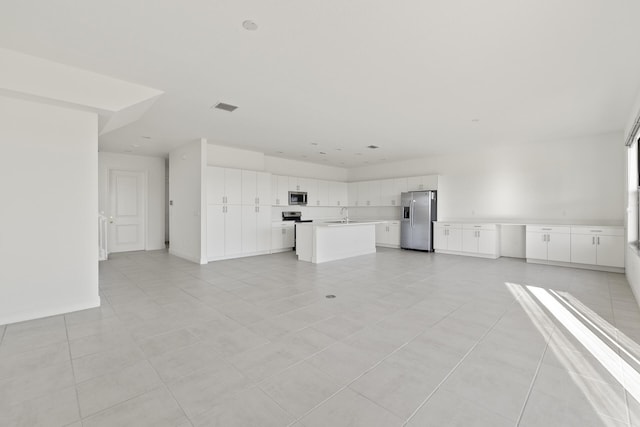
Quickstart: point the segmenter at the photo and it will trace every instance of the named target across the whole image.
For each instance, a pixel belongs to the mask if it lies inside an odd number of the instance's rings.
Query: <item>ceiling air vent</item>
[[[238,108],[237,106],[232,105],[220,102],[213,107],[214,108],[230,112],[232,112]]]
[[[380,147],[375,145],[374,145],[370,145],[366,147],[370,149],[376,149]]]

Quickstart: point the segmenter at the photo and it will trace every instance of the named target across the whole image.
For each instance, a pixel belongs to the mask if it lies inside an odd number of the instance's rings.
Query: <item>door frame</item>
[[[111,235],[111,231],[109,218],[111,217],[112,208],[111,205],[111,180],[112,172],[125,172],[142,174],[143,181],[142,186],[143,191],[142,194],[142,205],[144,222],[143,233],[144,231],[143,242],[143,250],[147,251],[148,229],[148,170],[130,169],[117,167],[107,168],[107,177],[106,182],[107,186],[106,201],[106,205],[108,206],[107,213],[109,227],[107,235]],[[110,239],[107,239],[107,255],[111,253],[110,248]]]

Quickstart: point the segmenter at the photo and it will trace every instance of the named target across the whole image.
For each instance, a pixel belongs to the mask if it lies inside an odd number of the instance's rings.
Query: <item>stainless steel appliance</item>
[[[282,214],[282,220],[285,221],[293,221],[296,223],[307,222],[311,222],[314,220],[303,220],[301,217],[302,213],[299,211],[283,211]],[[295,226],[294,224],[294,251],[295,249]]]
[[[307,205],[307,192],[294,191],[290,191],[288,192],[289,198],[289,205]]]
[[[401,248],[428,251],[433,251],[433,221],[437,220],[437,191],[415,191],[401,194],[401,205],[402,209],[401,228]]]

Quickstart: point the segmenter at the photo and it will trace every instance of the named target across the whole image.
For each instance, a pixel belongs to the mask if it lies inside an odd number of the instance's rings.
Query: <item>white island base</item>
[[[298,260],[316,263],[320,263],[369,254],[376,252],[375,226],[376,222],[351,222],[347,223],[296,223],[296,252]]]

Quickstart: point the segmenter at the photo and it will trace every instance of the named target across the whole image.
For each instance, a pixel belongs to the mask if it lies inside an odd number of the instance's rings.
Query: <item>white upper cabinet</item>
[[[299,180],[301,191],[307,192],[307,202],[309,206],[317,206],[318,197],[317,199],[318,184],[317,180],[313,179],[304,178],[300,178]]]
[[[221,204],[225,203],[225,177],[224,168],[208,166],[207,169],[207,204]]]
[[[358,194],[357,196],[358,206],[371,206],[370,184],[371,183],[367,181],[357,182],[357,188]]]
[[[408,187],[407,178],[396,178],[393,180],[394,188],[393,192],[394,198],[392,201],[392,206],[400,206],[401,193],[408,191]]]
[[[329,201],[329,181],[319,180],[317,182],[317,191],[314,197],[313,203],[308,203],[317,206],[330,206]]]
[[[242,205],[250,205],[269,204],[269,200],[271,191],[271,177],[269,173],[244,170],[241,171],[242,179]]]
[[[271,183],[271,190],[272,194],[271,203],[274,206],[288,206],[289,176],[272,175]]]
[[[242,204],[242,171],[238,169],[225,169],[225,191],[226,203],[229,204],[239,205]]]
[[[391,206],[394,199],[394,179],[386,179],[378,181],[380,194],[380,201],[379,206]]]
[[[290,176],[288,178],[288,191],[301,191],[301,188],[299,184],[299,178]]]
[[[242,177],[241,170],[215,167],[209,166],[207,169],[207,204],[241,204],[242,200]]]
[[[329,206],[349,206],[347,201],[348,197],[347,183],[333,181],[329,181]]]
[[[257,204],[262,205],[270,205],[271,189],[271,174],[266,172],[256,172],[256,190]]]
[[[368,181],[369,191],[369,199],[367,200],[368,206],[381,206],[381,196],[380,181]]]
[[[407,181],[408,191],[433,190],[437,190],[438,184],[438,175],[426,175],[424,176],[407,177]]]
[[[358,183],[356,182],[350,182],[347,184],[348,198],[348,202],[349,206],[357,206],[359,205],[358,196]]]

